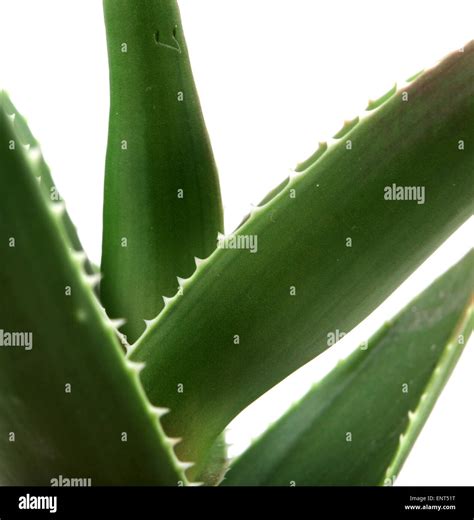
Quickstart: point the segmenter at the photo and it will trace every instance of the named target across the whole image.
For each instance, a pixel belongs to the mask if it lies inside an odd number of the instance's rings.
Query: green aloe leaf
[[[188,53],[176,0],[104,0],[104,8],[110,69],[111,99],[104,199],[104,222],[101,297],[110,316],[128,320],[123,330],[131,343],[146,329],[144,320],[154,318],[164,305],[163,296],[173,296],[178,288],[177,277],[187,277],[194,271],[194,256],[206,257],[215,249],[217,233],[223,229],[220,193],[217,173],[191,70]]]
[[[472,252],[434,283],[349,357],[343,361],[241,456],[235,461],[225,479],[224,485],[392,485],[460,356],[472,330],[473,322],[474,252]]]
[[[32,165],[34,174],[38,179],[38,181],[47,200],[54,204],[64,204],[58,189],[54,182],[48,165],[45,160],[39,143],[31,131],[26,120],[20,113],[10,99],[6,92],[2,92],[4,108],[9,115],[14,116],[13,121],[16,134],[20,144],[28,148],[31,154],[35,159]],[[78,252],[83,250],[76,228],[65,208],[62,214],[62,224],[67,237],[72,248]],[[93,274],[94,270],[87,257],[84,262],[84,267],[87,273]]]
[[[381,303],[413,271],[471,214],[473,193],[472,172],[474,165],[474,41],[461,52],[456,52],[372,108],[343,136],[335,140],[300,174],[294,176],[272,200],[257,208],[240,229],[199,266],[191,278],[182,282],[182,290],[168,304],[137,343],[130,359],[147,363],[140,377],[152,403],[172,409],[164,419],[165,428],[174,436],[184,437],[177,451],[188,460],[201,461],[220,432],[246,406],[298,368],[328,348],[327,335],[338,330],[348,332]],[[393,187],[413,188],[418,200],[387,200],[387,190],[391,195]]]
[[[90,478],[93,485],[116,484],[176,484],[185,481],[182,465],[173,454],[173,440],[164,436],[159,420],[163,410],[154,407],[147,401],[139,380],[140,366],[126,361],[116,340],[114,324],[106,317],[91,288],[96,278],[83,272],[84,255],[72,252],[64,229],[60,206],[47,201],[40,189],[36,176],[38,155],[22,143],[6,94],[0,93],[0,236],[0,485],[49,485],[54,478]]]
[[[201,466],[201,470],[197,475],[197,480],[198,482],[208,486],[217,486],[223,479],[229,465],[228,448],[224,431],[216,440],[209,451],[207,458]]]

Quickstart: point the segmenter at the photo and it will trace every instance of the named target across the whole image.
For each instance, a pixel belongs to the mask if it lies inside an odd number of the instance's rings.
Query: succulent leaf
[[[340,363],[297,404],[234,462],[224,481],[224,485],[369,485],[392,485],[462,352],[472,331],[473,321],[474,251],[468,255],[436,281],[348,358]]]
[[[156,410],[147,400],[137,374],[142,367],[125,359],[115,338],[115,330],[94,295],[81,259],[70,249],[59,206],[45,198],[36,179],[36,157],[30,148],[16,145],[22,141],[5,93],[0,93],[0,191],[3,195],[0,209],[0,375],[0,485],[48,485],[58,477],[91,479],[92,485],[131,484],[152,484],[175,485],[186,482],[183,470],[162,430]]]
[[[192,73],[176,0],[104,0],[104,8],[110,69],[111,98],[104,198],[104,221],[101,296],[110,317],[126,317],[127,322],[123,330],[132,344],[145,329],[145,320],[152,320],[164,306],[162,296],[171,298],[177,291],[177,276],[185,278],[193,273],[195,256],[206,257],[216,248],[216,234],[224,229],[217,172]]]
[[[130,358],[147,362],[140,378],[152,403],[172,409],[163,421],[172,436],[184,438],[176,450],[183,456],[197,461],[196,472],[216,437],[241,410],[285,377],[329,347],[328,336],[336,330],[348,332],[381,303],[413,271],[471,214],[473,194],[472,175],[474,156],[474,41],[455,53],[404,86],[376,108],[367,112],[343,138],[335,141],[263,207],[256,208],[247,221],[200,266],[137,343]],[[406,200],[397,200],[397,188],[401,188]]]
[[[45,196],[48,201],[53,204],[62,212],[62,224],[70,244],[74,251],[79,252],[84,251],[75,226],[64,206],[64,203],[58,189],[53,180],[50,169],[42,153],[40,145],[28,126],[27,120],[22,116],[13,103],[7,93],[3,90],[2,95],[2,99],[4,110],[12,117],[15,130],[18,139],[18,143],[27,148],[31,159],[31,166]],[[94,270],[90,262],[84,252],[83,264],[86,271],[91,275]]]

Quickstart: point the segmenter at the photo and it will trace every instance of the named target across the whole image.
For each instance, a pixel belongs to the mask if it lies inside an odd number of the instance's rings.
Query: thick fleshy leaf
[[[43,156],[39,142],[32,133],[25,118],[20,113],[12,102],[6,92],[2,92],[4,109],[9,115],[13,116],[13,122],[16,134],[20,142],[23,146],[27,147],[30,153],[35,159],[32,165],[33,171],[38,180],[44,195],[50,203],[60,205],[65,205],[58,189],[53,180],[49,166]],[[77,252],[84,251],[76,229],[65,207],[62,216],[62,223],[64,230],[72,248]],[[84,268],[88,274],[93,274],[94,270],[87,257],[84,262]]]
[[[222,215],[218,177],[191,70],[188,53],[176,0],[104,0],[104,8],[110,69],[111,99],[104,199],[104,219],[101,296],[110,317],[127,319],[123,330],[131,344],[145,329],[145,320],[153,319],[164,306],[163,296],[173,296],[179,287],[177,277],[185,278],[194,271],[194,256],[206,257],[215,249],[217,233],[223,230]]]
[[[472,330],[473,322],[474,253],[472,252],[436,281],[390,322],[332,371],[240,457],[234,462],[223,485],[392,485],[418,435],[459,358]]]
[[[98,280],[83,271],[84,255],[73,253],[64,229],[60,206],[51,203],[43,196],[36,177],[38,155],[23,143],[15,128],[15,115],[10,115],[8,101],[4,93],[0,95],[0,249],[0,485],[49,485],[61,477],[91,479],[92,485],[117,484],[175,484],[184,480],[183,469],[174,454],[170,441],[163,433],[158,417],[162,411],[152,407],[146,398],[139,382],[138,366],[126,361],[115,336],[114,325],[109,321],[94,295],[92,285]]]
[[[474,140],[474,41],[457,52],[375,105],[328,146],[266,204],[256,209],[248,220],[205,261],[201,263],[192,277],[182,283],[182,294],[177,294],[138,342],[130,359],[147,362],[141,378],[151,402],[172,409],[163,422],[173,435],[184,438],[178,453],[200,464],[215,438],[241,410],[286,376],[328,348],[328,334],[339,330],[347,333],[382,302],[417,267],[471,214],[473,194]]]

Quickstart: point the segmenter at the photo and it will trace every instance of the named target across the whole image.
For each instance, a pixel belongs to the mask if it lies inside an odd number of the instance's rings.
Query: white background
[[[318,141],[332,136],[346,119],[351,119],[365,108],[368,100],[385,92],[397,81],[402,81],[474,37],[474,2],[470,0],[328,1],[300,0],[180,0],[180,4],[195,75],[221,176],[227,230],[234,229],[251,204],[258,203],[268,190],[288,175],[289,169],[313,152]],[[39,140],[88,253],[97,263],[100,258],[103,170],[108,113],[108,74],[101,1],[97,0],[0,0],[0,83],[7,89]],[[474,349],[469,345],[412,452],[397,483],[405,485],[474,485],[474,452],[473,443]],[[296,373],[243,413],[230,427],[231,454],[239,453],[315,381],[417,293],[467,251],[473,230],[472,221],[469,229],[466,225],[398,290],[378,310],[341,343]]]

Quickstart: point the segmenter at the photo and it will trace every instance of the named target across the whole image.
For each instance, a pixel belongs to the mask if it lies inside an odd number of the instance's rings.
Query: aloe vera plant
[[[224,236],[218,176],[193,77],[176,0],[104,0],[111,98],[104,195],[103,241],[101,274],[94,272],[62,203],[36,139],[4,91],[0,97],[0,191],[7,194],[0,207],[0,331],[0,485],[49,484],[58,474],[90,478],[93,484],[216,485],[392,484],[462,351],[472,328],[473,255],[472,251],[321,382],[228,468],[224,431],[232,419],[254,400],[328,347],[327,334],[337,329],[349,331],[370,313],[471,214],[474,123],[474,42],[367,106],[366,110],[298,166],[293,176],[273,190],[233,233]],[[423,191],[423,200],[391,200],[398,187]]]

